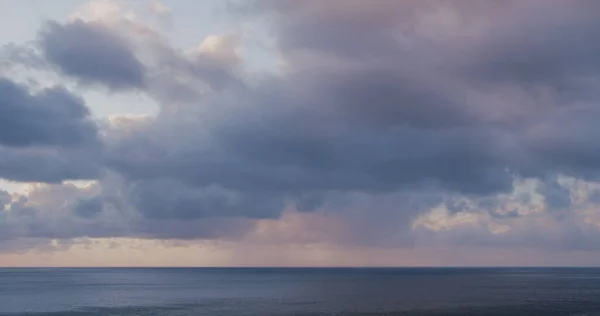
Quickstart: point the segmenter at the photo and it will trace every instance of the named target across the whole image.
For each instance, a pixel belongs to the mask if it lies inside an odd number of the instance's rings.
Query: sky
[[[9,0],[0,2],[0,266],[591,266],[600,264],[600,68],[600,3],[592,0],[542,0],[514,1],[270,0],[74,1]]]

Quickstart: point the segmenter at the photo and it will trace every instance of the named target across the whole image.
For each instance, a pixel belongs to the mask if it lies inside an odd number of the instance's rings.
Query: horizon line
[[[0,266],[0,269],[546,269],[550,268],[555,269],[590,268],[596,268],[600,269],[600,265],[596,266],[589,265],[583,266],[568,266],[563,265],[559,266]]]

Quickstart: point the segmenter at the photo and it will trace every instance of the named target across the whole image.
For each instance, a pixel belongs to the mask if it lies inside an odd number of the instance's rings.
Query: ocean
[[[29,315],[52,316],[112,316],[155,315],[160,316],[225,315],[405,315],[410,316],[451,315],[538,315],[542,316],[565,315],[600,315],[600,269],[590,268],[342,268],[177,268],[19,269],[0,269],[0,315],[20,316]]]

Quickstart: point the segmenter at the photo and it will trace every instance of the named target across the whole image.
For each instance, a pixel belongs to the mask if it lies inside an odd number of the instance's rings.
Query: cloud
[[[82,99],[60,86],[45,88],[35,92],[26,86],[11,81],[5,78],[0,78],[0,110],[2,114],[0,120],[0,177],[11,180],[28,182],[32,181],[51,182],[55,183],[69,179],[88,179],[97,177],[101,169],[99,161],[101,146],[97,126],[91,117],[88,109]]]
[[[172,19],[172,10],[160,1],[157,0],[152,2],[150,6],[151,11],[164,20],[169,21],[169,23]]]
[[[574,4],[553,0],[553,6],[547,7],[537,2],[516,6],[521,9],[515,15],[504,22],[489,27],[490,36],[483,38],[474,44],[474,55],[469,67],[476,75],[477,80],[483,80],[522,84],[526,85],[547,84],[552,85],[559,89],[575,89],[584,82],[574,83],[590,76],[597,76],[600,64],[597,57],[600,45],[591,40],[600,28],[597,17],[598,4],[592,1],[579,1]]]
[[[46,59],[41,56],[33,47],[18,45],[13,43],[9,43],[0,47],[0,70],[4,71],[15,65],[21,65],[33,69],[47,69],[49,65]]]
[[[551,252],[562,251],[598,251],[598,245],[595,241],[600,231],[597,230],[596,220],[599,209],[597,204],[592,198],[597,190],[597,184],[560,176],[541,180],[536,179],[518,180],[511,194],[502,194],[481,199],[455,199],[442,202],[428,212],[420,214],[413,224],[418,240],[424,243],[484,247],[511,247],[534,248]]]
[[[59,183],[65,180],[77,180],[96,179],[102,172],[101,153],[98,147],[92,146],[68,149],[56,148],[20,148],[0,147],[0,177],[13,181],[28,182],[36,182]]]
[[[180,239],[243,239],[257,229],[271,223],[260,238],[276,239],[292,218],[326,218],[334,233],[313,232],[330,242],[361,247],[407,247],[421,244],[544,247],[548,249],[596,249],[593,240],[598,234],[596,201],[574,196],[592,194],[578,185],[579,181],[593,187],[598,181],[600,147],[595,139],[598,113],[596,43],[591,39],[598,25],[589,1],[555,2],[556,8],[541,1],[520,2],[440,1],[414,2],[308,1],[251,1],[252,14],[243,17],[269,17],[276,53],[285,65],[269,73],[256,75],[245,72],[244,38],[231,35],[209,35],[195,49],[177,49],[166,36],[113,6],[101,7],[99,18],[48,23],[39,35],[43,56],[64,75],[86,84],[100,84],[117,91],[135,90],[155,98],[161,107],[158,115],[141,119],[114,118],[100,127],[101,146],[92,146],[78,128],[88,126],[84,103],[59,92],[30,93],[16,84],[12,103],[58,107],[43,122],[62,119],[42,132],[29,131],[0,137],[7,154],[0,157],[0,175],[13,180],[58,182],[67,178],[97,178],[93,192],[59,184],[37,189],[20,202],[10,202],[11,237],[30,238],[126,237]],[[67,190],[70,195],[61,201],[36,195],[47,190]],[[38,155],[60,162],[50,169],[29,169],[26,165],[47,166]],[[297,232],[282,237],[309,240]],[[51,216],[43,211],[45,205],[55,210]],[[36,146],[55,146],[52,152]]]
[[[96,140],[97,133],[96,126],[90,118],[90,114],[83,100],[61,87],[48,88],[36,93],[31,93],[26,86],[17,84],[5,78],[0,78],[0,109],[2,113],[0,120],[0,144],[7,146],[18,147],[41,145],[71,146],[93,142]]]
[[[190,186],[204,188],[214,185],[259,196],[265,193],[299,206],[306,196],[322,196],[308,208],[314,210],[325,205],[339,192],[365,192],[375,197],[406,190],[429,190],[431,200],[452,194],[470,199],[511,192],[516,177],[544,177],[559,173],[592,175],[594,169],[580,164],[587,158],[594,162],[594,141],[570,142],[592,134],[592,125],[581,125],[583,116],[596,117],[592,105],[576,105],[573,98],[562,97],[565,91],[541,81],[538,90],[528,91],[526,85],[508,85],[494,76],[492,71],[479,83],[474,83],[465,69],[476,69],[482,72],[495,62],[487,57],[484,43],[495,38],[495,30],[507,28],[512,23],[515,31],[500,34],[520,36],[519,27],[528,28],[527,20],[502,20],[514,12],[526,17],[536,6],[524,6],[517,3],[470,5],[466,1],[456,4],[437,2],[423,5],[377,2],[367,8],[340,2],[316,3],[264,2],[258,9],[273,9],[276,14],[276,37],[280,53],[288,67],[278,75],[240,87],[229,87],[224,94],[212,94],[189,101],[187,106],[159,116],[143,135],[135,135],[113,142],[109,155],[112,168],[129,178],[144,182],[156,178],[175,178]],[[561,136],[561,127],[569,130],[571,116],[581,133]],[[571,6],[568,21],[585,11],[585,6]],[[560,204],[559,191],[550,190],[548,199]],[[554,22],[541,16],[538,25],[543,30]],[[544,89],[551,94],[546,100],[533,93]],[[489,215],[510,217],[510,209],[498,214],[489,209]],[[409,211],[391,210],[379,216],[389,218],[395,212],[415,213]],[[574,158],[562,161],[561,157],[571,152]],[[473,65],[464,65],[466,56],[473,59]],[[435,22],[433,17],[443,17],[442,22]],[[408,216],[402,221],[410,222],[414,217]],[[523,45],[536,45],[533,39]],[[573,29],[564,28],[564,32],[571,34]]]
[[[217,204],[221,202],[213,197],[192,197],[192,201],[185,194],[163,186],[163,191],[153,190],[156,195],[153,200],[138,200],[137,188],[130,189],[128,184],[116,175],[107,177],[83,187],[68,183],[31,185],[26,195],[16,194],[9,200],[3,195],[4,211],[0,213],[0,245],[2,240],[17,243],[21,240],[43,239],[52,239],[66,241],[78,238],[130,237],[156,239],[196,239],[239,238],[253,227],[253,222],[244,215],[229,214],[221,212],[222,208],[210,208],[209,203]],[[214,213],[204,215],[210,218],[200,218],[198,214],[190,213],[196,207],[200,212],[202,207]],[[136,190],[136,193],[127,194],[127,190]],[[154,206],[152,202],[161,203]]]
[[[74,77],[84,84],[101,84],[113,90],[140,89],[145,86],[145,67],[138,59],[131,48],[127,38],[121,36],[99,23],[87,23],[81,20],[77,20],[64,24],[60,24],[56,22],[48,22],[39,34],[41,47],[45,57],[67,75]]]

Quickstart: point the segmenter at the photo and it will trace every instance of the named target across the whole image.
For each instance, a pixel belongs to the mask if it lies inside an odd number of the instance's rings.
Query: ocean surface
[[[576,268],[445,268],[359,269],[199,268],[172,268],[108,269],[0,269],[0,315],[20,316],[25,315],[58,316],[158,315],[173,316],[206,315],[420,315],[544,315],[600,315],[600,269]]]

